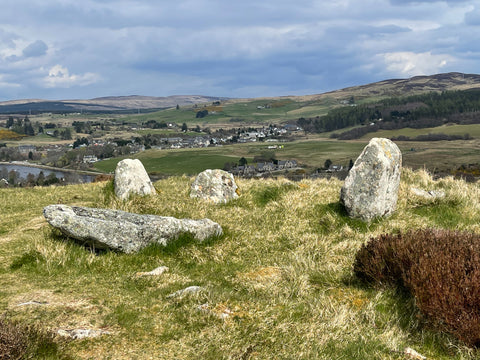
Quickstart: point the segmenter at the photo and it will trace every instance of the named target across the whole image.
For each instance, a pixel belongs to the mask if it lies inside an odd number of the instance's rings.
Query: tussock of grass
[[[384,233],[431,227],[467,230],[480,233],[480,191],[477,185],[449,179],[434,181],[427,173],[405,170],[402,177],[397,211],[392,217],[368,224],[349,219],[339,204],[341,181],[321,179],[294,183],[281,179],[248,180],[238,179],[242,197],[224,205],[216,205],[188,197],[192,178],[183,176],[161,180],[155,183],[158,194],[153,197],[133,197],[124,202],[114,198],[112,182],[58,188],[0,189],[0,204],[5,209],[0,224],[0,306],[11,313],[14,320],[39,323],[47,330],[82,328],[104,329],[112,333],[93,340],[74,341],[59,345],[62,353],[73,354],[80,359],[146,359],[150,358],[255,359],[288,358],[311,359],[400,359],[403,348],[408,346],[433,359],[474,359],[480,354],[467,348],[448,335],[431,331],[417,318],[418,314],[407,298],[391,290],[373,290],[358,283],[352,273],[355,253],[370,238]],[[117,209],[138,213],[198,219],[207,217],[221,224],[225,235],[200,244],[187,235],[167,248],[151,246],[136,254],[122,254],[111,252],[94,252],[52,231],[41,217],[43,206],[60,202],[68,204]],[[445,198],[432,201],[411,197],[410,186],[446,191]],[[168,295],[192,285],[205,288],[198,295],[172,299]],[[167,266],[170,270],[157,277],[136,277],[136,272],[152,270],[159,266]],[[32,300],[44,302],[45,306],[17,307],[18,303]],[[451,208],[455,209],[445,216],[441,213]],[[218,315],[226,312],[230,315],[223,318]]]

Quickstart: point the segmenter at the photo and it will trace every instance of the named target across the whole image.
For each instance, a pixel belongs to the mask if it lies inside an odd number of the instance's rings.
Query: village
[[[212,132],[208,129],[202,129],[198,126],[189,130],[186,124],[180,125],[171,122],[164,127],[169,131],[160,135],[152,130],[150,134],[149,129],[156,129],[163,126],[154,120],[150,120],[139,127],[137,123],[116,125],[110,122],[104,124],[87,122],[83,123],[74,122],[72,129],[67,125],[55,130],[44,131],[38,124],[34,124],[34,137],[43,133],[52,138],[52,142],[44,144],[24,144],[16,146],[0,144],[0,161],[30,161],[58,167],[74,166],[80,169],[84,169],[101,160],[124,155],[132,155],[147,149],[172,149],[203,148],[254,142],[267,142],[267,149],[280,149],[284,146],[279,143],[291,140],[303,129],[294,125],[289,124],[282,126],[271,125],[260,128],[244,128],[222,129]],[[266,163],[256,169],[261,172],[277,170],[276,165],[282,169],[286,167],[296,167],[289,162],[286,166]],[[29,119],[16,121],[20,124],[18,129],[5,123],[6,130],[20,130],[21,125],[30,124]],[[116,137],[116,130],[131,133],[130,139]],[[238,170],[238,173],[247,174],[253,170],[250,168]],[[70,135],[66,138],[62,136],[68,129],[68,134],[77,134],[74,141]],[[65,141],[55,141],[56,138]]]

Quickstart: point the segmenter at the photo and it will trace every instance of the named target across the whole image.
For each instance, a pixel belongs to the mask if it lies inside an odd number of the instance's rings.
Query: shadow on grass
[[[185,233],[181,234],[175,239],[170,241],[166,246],[159,244],[152,244],[139,251],[140,255],[148,256],[163,255],[175,255],[182,249],[190,247],[194,247],[203,248],[212,246],[218,242],[222,241],[226,237],[228,233],[228,229],[223,228],[223,234],[221,235],[212,236],[202,241],[195,239],[194,235],[190,233]]]
[[[147,256],[153,256],[163,254],[173,255],[183,248],[194,246],[201,247],[206,247],[211,246],[225,238],[228,233],[228,229],[224,228],[222,235],[212,236],[202,241],[195,239],[194,235],[188,232],[182,233],[176,238],[171,240],[165,245],[155,243],[151,244],[140,250],[137,254]],[[109,249],[96,247],[95,245],[87,241],[80,241],[64,234],[59,230],[51,226],[50,233],[45,236],[57,242],[66,243],[74,245],[99,255],[110,253],[120,253],[122,252]],[[33,253],[28,256],[24,254],[25,258],[19,261],[28,261],[33,255]]]
[[[265,206],[272,201],[276,201],[280,200],[283,195],[290,191],[298,189],[298,186],[295,184],[283,184],[279,185],[276,185],[264,187],[254,192],[254,200],[257,205],[261,207]]]
[[[43,262],[46,260],[45,259],[41,253],[36,250],[32,250],[34,249],[28,251],[17,257],[15,257],[10,265],[10,270],[16,270],[22,268],[22,267],[29,268],[35,267],[37,263]]]
[[[377,218],[369,222],[365,222],[361,220],[349,217],[349,216],[343,204],[340,201],[327,204],[319,204],[314,207],[314,218],[316,222],[315,226],[318,231],[323,234],[327,234],[338,230],[347,225],[352,229],[359,232],[364,233],[375,230],[382,220],[382,218]]]

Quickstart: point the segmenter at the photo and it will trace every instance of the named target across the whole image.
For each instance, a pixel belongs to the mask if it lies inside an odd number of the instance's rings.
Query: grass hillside
[[[26,189],[0,189],[0,308],[8,320],[31,325],[56,333],[59,329],[101,329],[111,333],[93,339],[73,340],[53,339],[58,347],[55,353],[36,350],[35,359],[336,359],[406,359],[403,349],[409,346],[430,359],[477,359],[480,353],[467,347],[448,334],[436,331],[414,307],[415,301],[403,293],[389,288],[373,288],[359,282],[352,273],[356,251],[369,239],[380,234],[429,227],[466,230],[480,233],[480,186],[447,178],[435,181],[425,172],[404,169],[399,194],[398,210],[392,217],[368,224],[349,219],[339,204],[339,194],[342,182],[338,180],[306,180],[296,184],[283,180],[236,180],[242,193],[240,198],[225,205],[214,205],[189,197],[190,177],[174,177],[156,182],[158,195],[121,202],[112,198],[109,183]],[[56,203],[118,209],[134,212],[197,219],[207,217],[221,224],[226,234],[198,245],[185,235],[176,246],[147,248],[139,254],[95,253],[61,236],[48,225],[42,215],[43,206]],[[410,193],[411,186],[428,190],[445,190],[446,197],[438,200],[425,200]],[[205,291],[181,298],[168,298],[169,294],[192,285],[202,286]],[[167,266],[169,271],[157,277],[139,277],[136,273],[152,270],[160,266]]]
[[[320,94],[297,96],[287,96],[246,99],[226,99],[221,101],[221,105],[200,104],[195,107],[189,105],[180,107],[180,109],[171,108],[147,114],[126,116],[123,120],[132,122],[141,123],[150,120],[169,122],[201,124],[201,126],[214,129],[220,127],[234,127],[244,125],[263,125],[283,123],[303,117],[307,118],[326,115],[332,109],[345,106],[344,102],[353,98],[356,104],[374,103],[384,99],[416,95],[434,92],[475,89],[480,87],[480,75],[453,72],[426,76],[418,76],[406,79],[390,79],[369,84],[350,87]],[[209,116],[200,119],[196,118],[197,111],[207,109]]]

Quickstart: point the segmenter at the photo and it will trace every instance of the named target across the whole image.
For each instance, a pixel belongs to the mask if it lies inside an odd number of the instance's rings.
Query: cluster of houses
[[[204,136],[186,137],[185,138],[179,137],[166,137],[160,139],[161,145],[152,146],[152,148],[163,149],[197,148],[206,147],[216,144],[216,140],[213,140],[213,138],[207,135],[208,136]]]
[[[280,160],[275,162],[260,162],[255,165],[251,165],[237,166],[232,169],[231,172],[236,175],[252,176],[259,173],[266,173],[280,170],[284,170],[293,169],[298,167],[297,160]]]
[[[270,138],[276,137],[280,137],[289,135],[298,132],[303,131],[303,129],[293,124],[287,124],[281,127],[273,126],[266,127],[268,128],[257,129],[253,131],[243,132],[238,135],[237,142],[242,143],[248,142],[265,141],[274,140]]]
[[[301,128],[295,125],[288,124],[282,127],[271,126],[269,127],[247,131],[242,131],[235,135],[222,136],[206,135],[191,137],[166,137],[160,139],[161,144],[154,146],[154,148],[165,149],[194,148],[223,145],[221,144],[255,142],[259,141],[274,142],[279,140],[275,138],[292,134],[303,130]]]

